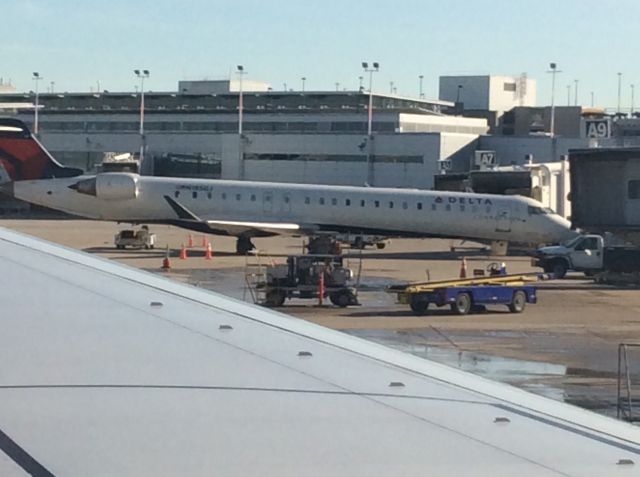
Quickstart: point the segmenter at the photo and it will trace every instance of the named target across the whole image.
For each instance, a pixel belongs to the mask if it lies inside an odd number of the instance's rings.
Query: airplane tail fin
[[[28,128],[22,121],[11,118],[0,118],[0,183],[15,181],[79,176],[83,173],[81,169],[66,167],[57,162],[31,133]]]

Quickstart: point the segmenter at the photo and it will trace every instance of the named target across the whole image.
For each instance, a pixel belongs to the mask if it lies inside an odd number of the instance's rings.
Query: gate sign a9
[[[609,138],[611,134],[610,121],[607,117],[606,119],[590,119],[584,121],[585,129],[585,138],[591,138],[596,139]]]

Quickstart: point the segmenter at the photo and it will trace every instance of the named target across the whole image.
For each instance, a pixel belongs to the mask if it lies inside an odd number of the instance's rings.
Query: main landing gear
[[[237,238],[236,247],[236,253],[239,255],[246,255],[252,250],[256,248],[249,237],[241,236]]]

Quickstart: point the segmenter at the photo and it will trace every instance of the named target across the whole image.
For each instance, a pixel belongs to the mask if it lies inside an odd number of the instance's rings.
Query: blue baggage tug
[[[500,275],[485,277],[408,284],[388,287],[387,292],[396,294],[399,303],[409,305],[414,314],[419,315],[425,314],[430,304],[434,304],[439,307],[449,305],[454,313],[460,315],[465,315],[471,312],[483,310],[486,305],[506,305],[512,313],[520,313],[524,310],[527,303],[537,303],[536,287],[528,283],[547,278],[544,274],[518,274],[516,275]]]

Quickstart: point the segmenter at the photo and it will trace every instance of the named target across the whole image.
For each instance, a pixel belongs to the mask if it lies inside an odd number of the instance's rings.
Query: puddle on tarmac
[[[590,372],[580,373],[575,368],[567,369],[565,365],[536,361],[522,360],[469,351],[458,350],[454,347],[434,346],[424,344],[424,336],[416,336],[406,332],[397,333],[389,330],[360,330],[344,330],[350,334],[405,352],[490,379],[512,385],[527,391],[559,401],[565,402],[613,417],[616,415],[616,390],[609,387],[593,385],[578,385],[567,382],[573,377],[589,377]]]

